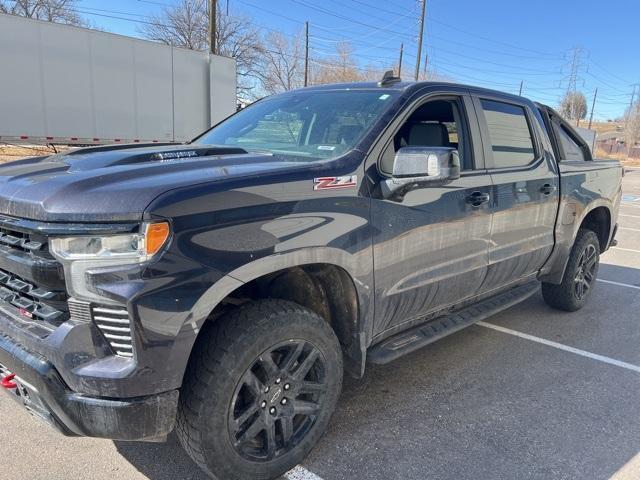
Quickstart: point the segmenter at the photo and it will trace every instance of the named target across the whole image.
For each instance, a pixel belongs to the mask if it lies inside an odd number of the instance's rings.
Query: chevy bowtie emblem
[[[314,190],[338,189],[345,188],[352,188],[357,186],[357,175],[349,175],[351,176],[327,177],[319,177],[314,179]]]

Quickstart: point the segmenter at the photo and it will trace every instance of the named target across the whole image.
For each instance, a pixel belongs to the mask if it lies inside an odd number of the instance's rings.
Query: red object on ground
[[[17,388],[17,384],[12,380],[15,378],[15,374],[10,374],[6,376],[0,381],[0,383],[4,388],[9,389]]]

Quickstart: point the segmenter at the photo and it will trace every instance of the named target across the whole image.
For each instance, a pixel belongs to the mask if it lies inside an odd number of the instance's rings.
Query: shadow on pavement
[[[176,434],[170,434],[166,443],[128,442],[115,441],[114,443],[119,453],[139,471],[151,480],[174,480],[178,479],[201,480],[210,480],[187,455],[178,442]]]

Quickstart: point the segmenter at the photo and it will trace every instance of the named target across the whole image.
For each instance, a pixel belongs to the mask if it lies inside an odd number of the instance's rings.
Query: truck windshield
[[[252,152],[264,152],[278,155],[295,157],[295,161],[314,160],[323,160],[335,158],[352,149],[398,93],[396,91],[373,90],[307,91],[300,91],[279,95],[259,101],[236,114],[194,140],[194,144],[233,145]]]

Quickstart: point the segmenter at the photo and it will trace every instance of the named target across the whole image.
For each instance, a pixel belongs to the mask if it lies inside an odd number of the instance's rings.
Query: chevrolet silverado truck
[[[0,377],[3,390],[34,414],[67,435],[161,442],[174,428],[183,447],[206,474],[219,479],[273,479],[302,461],[323,434],[338,400],[344,372],[361,378],[367,364],[384,364],[509,307],[539,291],[550,306],[572,312],[584,306],[595,287],[599,256],[614,243],[623,171],[618,161],[595,161],[586,142],[552,109],[522,97],[463,85],[433,82],[406,82],[387,74],[381,82],[310,87],[266,98],[237,113],[186,144],[145,144],[98,146],[4,164],[0,168]]]

